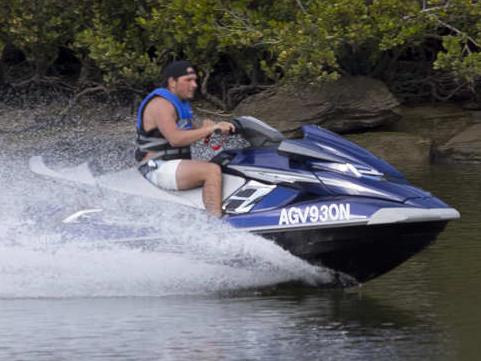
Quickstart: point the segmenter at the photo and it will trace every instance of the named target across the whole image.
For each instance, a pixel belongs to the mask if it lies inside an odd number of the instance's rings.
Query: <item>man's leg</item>
[[[177,169],[176,176],[177,186],[179,190],[184,190],[191,189],[196,187],[203,186],[203,200],[206,210],[212,215],[218,217],[222,215],[221,203],[222,191],[222,173],[219,165],[205,161],[189,160],[182,160],[179,164]]]

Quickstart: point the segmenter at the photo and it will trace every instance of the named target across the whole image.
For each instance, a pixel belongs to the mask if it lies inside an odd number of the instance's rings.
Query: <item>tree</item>
[[[35,67],[36,78],[44,77],[61,47],[70,47],[83,64],[79,85],[89,80],[114,88],[124,88],[143,92],[159,82],[162,67],[172,59],[188,58],[199,68],[203,96],[225,109],[231,108],[247,94],[281,82],[297,82],[319,84],[346,75],[366,75],[383,79],[402,97],[446,100],[479,86],[481,73],[481,3],[473,0],[188,0],[85,0],[78,3],[72,0],[6,0],[0,4],[0,44],[12,44],[23,51]],[[102,77],[94,77],[93,68]]]
[[[77,34],[75,44],[75,49],[83,54],[85,58],[91,59],[102,72],[104,82],[111,87],[125,87],[133,89],[141,89],[159,78],[163,55],[153,51],[152,44],[144,30],[139,24],[139,19],[152,11],[150,1],[126,1],[120,2],[113,0],[95,2],[92,7],[92,15],[88,26]]]
[[[80,27],[78,13],[81,8],[77,1],[71,0],[9,0],[2,6],[3,13],[7,15],[3,21],[4,36],[16,47],[22,50],[25,54],[28,60],[34,64],[36,78],[40,78],[45,76],[49,67],[56,58],[59,46],[66,46],[72,40],[76,30]]]
[[[446,100],[457,93],[467,84],[474,86],[479,80],[481,73],[480,51],[481,37],[481,5],[477,1],[461,0],[437,0],[433,1],[401,0],[335,0],[306,1],[296,16],[297,22],[281,22],[272,29],[274,57],[278,68],[283,72],[285,80],[302,81],[317,83],[346,74],[362,74],[380,77],[392,84],[404,88],[408,85],[417,96],[426,86],[430,89],[428,95],[437,99]],[[404,68],[399,66],[407,60],[410,65]]]
[[[444,49],[438,53],[433,68],[451,72],[462,82],[466,82],[472,86],[480,79],[481,73],[481,5],[478,1],[457,0],[440,2],[439,6],[428,7],[427,5],[422,9],[426,17],[431,21],[442,36],[442,45]]]

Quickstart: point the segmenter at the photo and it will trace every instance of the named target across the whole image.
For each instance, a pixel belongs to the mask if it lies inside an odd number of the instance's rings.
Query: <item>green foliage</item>
[[[221,13],[218,9],[219,5],[217,0],[179,0],[167,1],[159,0],[156,5],[152,8],[152,12],[143,17],[139,17],[137,21],[146,31],[149,40],[155,47],[158,51],[190,59],[194,63],[199,67],[208,68],[213,66],[218,60],[219,53],[218,49],[217,28],[217,21]]]
[[[337,1],[313,1],[305,11],[297,11],[296,22],[288,21],[274,23],[270,32],[276,38],[273,48],[276,53],[276,64],[289,79],[314,83],[337,78],[341,70],[338,63],[339,55],[343,52],[345,45],[355,47],[365,38],[369,38],[371,31],[367,18],[367,7],[363,0],[339,0]]]
[[[173,58],[188,58],[200,69],[207,88],[225,96],[244,85],[254,85],[284,81],[305,82],[313,84],[335,79],[344,74],[371,74],[380,69],[391,69],[381,64],[398,61],[398,57],[409,52],[430,52],[426,57],[435,70],[452,74],[461,82],[476,83],[481,75],[481,2],[468,0],[203,0],[86,0],[79,2],[72,0],[4,0],[0,5],[0,49],[7,42],[22,50],[41,72],[55,57],[59,47],[69,46],[80,60],[90,60],[101,70],[104,82],[113,87],[124,86],[141,88],[159,81],[161,68]]]
[[[9,0],[0,7],[2,22],[0,30],[3,40],[11,43],[23,51],[29,60],[30,60],[36,65],[37,75],[43,76],[51,62],[55,59],[60,46],[67,46],[70,41],[81,24],[81,19],[79,15],[83,8],[75,0]]]
[[[373,26],[375,39],[377,39],[377,46],[380,51],[383,51],[395,48],[422,42],[427,29],[427,22],[423,18],[419,1],[413,0],[397,1],[399,0],[385,0],[383,1],[375,1],[369,9],[369,13]]]
[[[160,66],[155,59],[151,59],[148,53],[149,45],[145,40],[146,36],[143,32],[141,27],[137,25],[136,17],[146,9],[138,5],[136,1],[125,1],[121,2],[110,0],[111,1],[95,2],[91,9],[92,15],[84,29],[76,34],[74,46],[80,53],[86,53],[87,57],[91,58],[102,72],[105,83],[110,86],[138,86],[152,79],[160,73]]]
[[[305,11],[298,11],[295,22],[279,22],[271,29],[276,39],[272,48],[275,52],[276,65],[282,70],[287,79],[315,82],[336,78],[339,73],[351,73],[354,63],[369,61],[370,66],[365,71],[368,75],[387,54],[395,52],[401,53],[407,49],[418,49],[422,50],[426,41],[443,38],[442,44],[444,51],[437,51],[437,59],[434,63],[434,69],[453,73],[459,80],[472,83],[478,80],[481,73],[480,59],[481,41],[481,4],[475,1],[463,0],[444,1],[392,0],[375,0],[371,1],[357,0],[319,0],[306,3]]]
[[[455,74],[461,82],[466,82],[472,85],[481,77],[481,53],[469,51],[469,46],[466,41],[462,36],[445,36],[443,39],[443,46],[445,51],[439,53],[433,67],[437,69],[450,71]]]
[[[443,35],[442,40],[443,51],[438,52],[436,60],[433,65],[435,69],[452,72],[461,82],[465,82],[472,86],[481,78],[481,4],[477,2],[464,0],[454,0],[449,3],[449,6],[442,7],[438,10],[433,12],[428,15],[436,26],[439,33],[443,29],[449,35]]]
[[[179,0],[165,1],[159,0],[152,10],[151,14],[137,18],[137,22],[144,28],[150,41],[157,49],[176,56],[188,58],[206,73],[210,73],[221,59],[228,59],[246,70],[258,62],[266,47],[263,38],[262,24],[265,20],[254,5],[257,1],[243,0],[232,1],[210,0]]]

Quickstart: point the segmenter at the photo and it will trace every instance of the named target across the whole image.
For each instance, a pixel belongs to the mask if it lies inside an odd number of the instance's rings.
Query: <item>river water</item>
[[[131,198],[102,193],[98,190],[40,178],[29,173],[27,161],[32,152],[14,157],[8,150],[14,144],[2,138],[0,181],[1,192],[0,225],[0,360],[367,360],[480,360],[481,353],[481,165],[436,165],[403,169],[409,180],[438,196],[461,212],[462,218],[448,226],[433,245],[393,271],[360,287],[348,289],[319,289],[312,286],[312,279],[329,281],[329,272],[309,265],[259,237],[236,232],[197,212],[165,204],[147,204]],[[161,231],[160,244],[148,250],[127,247],[114,239],[102,243],[102,234],[85,232],[80,238],[65,238],[58,225],[65,215],[80,208],[99,208],[110,210],[109,221],[133,227],[146,223]]]

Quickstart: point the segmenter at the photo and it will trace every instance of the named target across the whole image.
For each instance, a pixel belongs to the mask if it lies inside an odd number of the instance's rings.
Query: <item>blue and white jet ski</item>
[[[352,277],[359,282],[364,282],[388,272],[433,242],[449,221],[460,218],[460,213],[429,193],[411,185],[398,170],[361,147],[325,129],[311,125],[302,126],[303,135],[302,139],[287,139],[278,131],[256,118],[245,116],[232,119],[238,132],[250,143],[250,147],[219,152],[211,161],[219,164],[223,171],[223,200],[224,220],[239,229],[253,232],[273,241],[293,254],[313,264],[319,264]],[[176,192],[162,190],[149,183],[135,167],[126,170],[93,178],[87,178],[86,182],[113,190],[200,208],[204,208],[200,189]],[[38,156],[29,161],[34,172],[46,175],[53,175]]]

